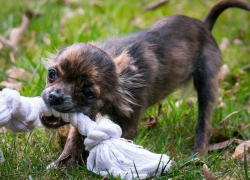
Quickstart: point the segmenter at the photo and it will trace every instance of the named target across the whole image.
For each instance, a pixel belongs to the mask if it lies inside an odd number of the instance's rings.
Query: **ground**
[[[145,12],[141,9],[153,0],[143,0],[139,1],[127,0],[118,1],[114,0],[104,1],[58,0],[26,1],[14,0],[0,0],[0,34],[7,38],[9,30],[20,25],[23,12],[29,9],[42,14],[39,18],[32,16],[29,27],[24,33],[17,46],[18,50],[13,54],[9,48],[0,47],[0,82],[5,80],[8,75],[7,70],[17,67],[25,69],[25,71],[31,75],[20,81],[22,86],[19,90],[22,95],[31,97],[40,95],[45,85],[46,71],[42,64],[43,59],[47,57],[46,52],[55,53],[59,49],[76,42],[87,42],[106,39],[113,36],[121,36],[147,27],[163,17],[177,14],[181,14],[199,19],[202,19],[217,0],[172,0],[155,10]],[[249,66],[250,50],[250,13],[239,9],[231,9],[224,12],[218,19],[212,32],[218,44],[221,45],[223,61],[228,67],[229,71],[224,80],[220,80],[220,86],[217,103],[212,119],[213,132],[217,131],[210,143],[216,143],[222,141],[218,136],[226,139],[234,137],[245,140],[250,140],[250,131],[247,125],[250,124],[250,90]],[[148,129],[144,127],[145,121],[140,124],[138,135],[134,142],[156,153],[164,153],[172,157],[176,163],[171,171],[165,176],[174,179],[204,179],[202,166],[196,166],[191,157],[194,143],[194,135],[197,113],[196,93],[191,88],[188,93],[183,94],[181,90],[177,90],[162,102],[163,106],[160,114],[157,118],[158,125]],[[101,177],[86,170],[87,167],[75,166],[71,173],[54,170],[46,171],[46,166],[60,156],[61,148],[53,140],[54,136],[47,135],[42,127],[38,127],[30,133],[14,133],[9,131],[0,133],[0,146],[5,157],[5,162],[0,164],[0,179],[60,179],[66,175],[66,179],[101,179]],[[210,168],[216,178],[223,179],[248,179],[249,169],[247,162],[230,158],[235,148],[239,144],[235,143],[223,150],[210,151],[200,159]],[[158,104],[145,111],[144,117],[157,117]],[[220,123],[227,115],[231,115],[224,122]],[[189,161],[189,165],[185,166]]]

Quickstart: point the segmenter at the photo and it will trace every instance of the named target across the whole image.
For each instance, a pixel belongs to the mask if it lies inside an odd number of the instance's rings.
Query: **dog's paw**
[[[46,170],[53,168],[53,169],[57,169],[58,167],[58,163],[55,161],[51,163],[46,167]]]

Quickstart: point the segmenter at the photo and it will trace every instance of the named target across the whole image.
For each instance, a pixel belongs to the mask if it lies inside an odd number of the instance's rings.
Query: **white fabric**
[[[126,179],[139,178],[145,178],[150,175],[159,175],[164,168],[166,172],[170,168],[172,163],[167,155],[155,154],[136,145],[120,138],[122,134],[122,130],[117,124],[106,118],[101,118],[97,123],[93,121],[87,116],[81,113],[68,114],[58,112],[48,107],[40,97],[31,98],[23,97],[16,91],[9,89],[4,89],[0,94],[0,126],[6,126],[13,131],[18,132],[23,132],[32,130],[38,123],[39,115],[43,114],[46,116],[50,116],[61,117],[64,121],[69,122],[78,129],[79,133],[87,137],[84,142],[86,148],[89,152],[89,156],[87,160],[87,168],[95,173],[99,173],[103,176],[110,174],[116,177],[120,175],[122,178],[126,177]],[[158,171],[156,172],[158,165],[159,165]]]

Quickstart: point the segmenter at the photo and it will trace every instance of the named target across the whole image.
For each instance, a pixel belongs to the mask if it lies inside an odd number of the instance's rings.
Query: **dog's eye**
[[[57,75],[55,70],[54,69],[50,69],[49,71],[48,69],[48,79],[52,81],[56,79]]]
[[[87,88],[83,90],[83,92],[84,96],[88,99],[92,99],[96,97],[95,96],[92,88]]]

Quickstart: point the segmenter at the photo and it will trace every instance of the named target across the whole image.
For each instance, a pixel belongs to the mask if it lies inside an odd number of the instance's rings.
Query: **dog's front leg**
[[[80,165],[87,162],[86,161],[88,156],[88,151],[85,151],[85,147],[83,143],[84,139],[84,136],[81,135],[76,128],[74,128],[71,124],[67,140],[65,145],[63,151],[60,156],[56,161],[55,163],[59,166],[65,165],[70,172],[75,164],[80,164]]]

